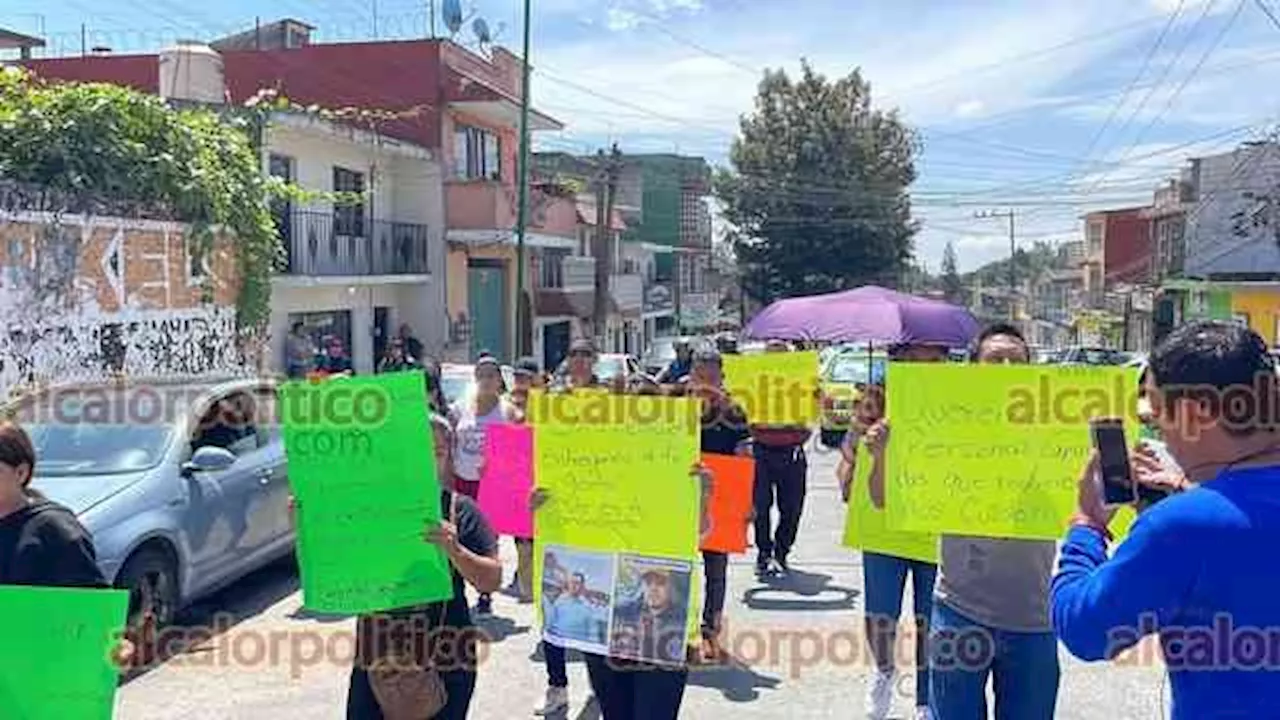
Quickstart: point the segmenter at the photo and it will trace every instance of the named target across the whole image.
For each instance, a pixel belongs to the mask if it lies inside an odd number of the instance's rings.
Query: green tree
[[[958,304],[963,303],[965,292],[964,285],[959,275],[957,267],[957,259],[953,243],[948,242],[945,248],[942,261],[942,273],[941,278],[942,290],[947,301]]]
[[[744,116],[730,152],[732,169],[718,171],[714,185],[743,274],[744,289],[755,299],[765,303],[781,297],[834,291],[871,283],[894,286],[907,274],[917,225],[912,219],[907,187],[916,179],[913,157],[918,146],[916,134],[899,119],[897,112],[873,109],[870,87],[858,70],[832,82],[803,62],[800,77],[794,81],[783,70],[767,71],[759,86],[754,112]]]

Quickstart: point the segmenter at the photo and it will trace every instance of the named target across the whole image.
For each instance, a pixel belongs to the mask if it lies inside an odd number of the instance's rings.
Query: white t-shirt
[[[489,413],[481,416],[476,415],[475,402],[473,398],[465,398],[454,405],[449,414],[454,423],[455,437],[453,462],[455,474],[461,479],[474,482],[479,480],[485,452],[485,428],[488,424],[507,420],[512,414],[511,407],[506,399],[500,400]]]

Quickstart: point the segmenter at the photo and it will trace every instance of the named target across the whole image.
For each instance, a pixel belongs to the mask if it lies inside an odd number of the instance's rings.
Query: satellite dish
[[[490,43],[492,38],[487,22],[482,18],[477,18],[473,21],[472,28],[478,40],[482,45]]]
[[[460,0],[443,0],[442,9],[443,19],[446,26],[451,34],[456,34],[460,29],[463,23],[463,13]]]

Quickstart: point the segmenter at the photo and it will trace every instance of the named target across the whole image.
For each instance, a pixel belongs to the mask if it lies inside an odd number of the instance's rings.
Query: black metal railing
[[[359,222],[351,223],[351,217],[323,211],[293,211],[280,214],[277,223],[287,257],[286,274],[308,276],[425,274],[429,272],[429,234],[428,225],[363,218]]]

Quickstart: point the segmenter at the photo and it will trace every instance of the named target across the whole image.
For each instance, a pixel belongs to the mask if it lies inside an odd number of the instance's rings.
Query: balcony
[[[595,259],[591,257],[569,256],[557,255],[548,253],[539,258],[538,290],[559,290],[570,292],[592,291],[595,286]]]
[[[641,274],[615,274],[610,277],[610,291],[613,301],[619,313],[638,313],[642,311],[644,299],[643,280]]]
[[[429,272],[429,234],[427,225],[372,219],[360,216],[341,216],[333,212],[309,211],[293,211],[277,219],[278,227],[287,256],[287,265],[284,274],[299,276],[357,276],[425,274]]]

